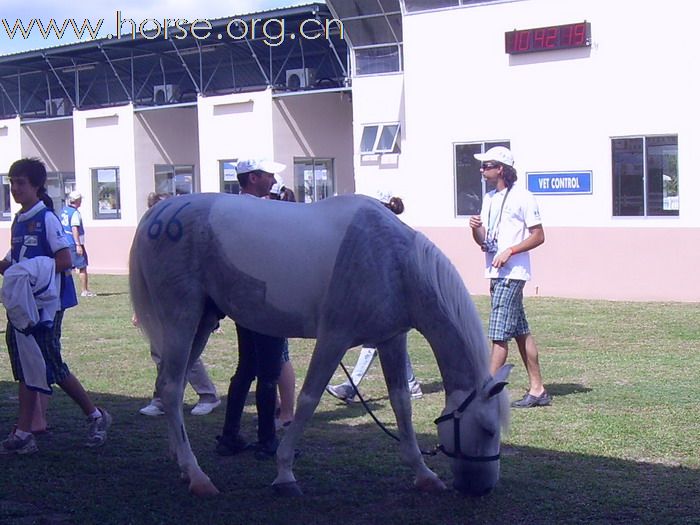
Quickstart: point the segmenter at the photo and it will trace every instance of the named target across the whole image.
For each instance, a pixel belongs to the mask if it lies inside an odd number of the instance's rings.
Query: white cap
[[[68,196],[68,200],[72,203],[77,201],[78,200],[82,199],[82,196],[80,192],[76,191],[71,191]]]
[[[285,187],[283,179],[280,175],[275,174],[275,182],[270,190],[270,193],[278,195],[281,194]]]
[[[513,167],[514,163],[512,152],[508,148],[501,146],[498,146],[491,148],[483,154],[474,154],[474,158],[482,162],[492,161]]]
[[[242,174],[255,171],[262,171],[268,173],[275,174],[283,171],[286,167],[285,165],[268,159],[244,159],[246,160],[239,161],[236,166],[236,171],[238,174]]]

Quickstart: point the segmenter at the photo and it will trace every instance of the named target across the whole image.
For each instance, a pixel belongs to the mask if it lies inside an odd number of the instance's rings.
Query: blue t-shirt
[[[10,256],[13,263],[39,256],[46,256],[54,258],[56,253],[61,250],[69,247],[64,231],[58,218],[52,211],[47,208],[43,202],[40,201],[28,211],[16,215],[11,228],[11,249]],[[69,271],[59,273],[59,279],[61,303],[61,309],[66,309],[78,305],[74,283]]]

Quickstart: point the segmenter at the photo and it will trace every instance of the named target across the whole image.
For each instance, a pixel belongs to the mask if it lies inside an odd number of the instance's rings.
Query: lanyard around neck
[[[511,189],[509,186],[503,198],[500,209],[497,221],[491,229],[491,213],[492,209],[493,197],[489,204],[488,222],[487,222],[489,229],[487,232],[487,237],[495,239],[499,230],[504,207],[507,198]]]

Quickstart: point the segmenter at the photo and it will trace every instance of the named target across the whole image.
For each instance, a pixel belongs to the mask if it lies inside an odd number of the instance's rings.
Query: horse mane
[[[475,371],[474,380],[483,380],[489,376],[488,370],[490,353],[479,314],[462,279],[453,265],[440,249],[424,235],[419,232],[415,235],[414,250],[417,265],[416,276],[424,280],[428,288],[435,292],[439,309],[451,322],[462,344],[468,349],[466,357],[469,361],[469,369]]]

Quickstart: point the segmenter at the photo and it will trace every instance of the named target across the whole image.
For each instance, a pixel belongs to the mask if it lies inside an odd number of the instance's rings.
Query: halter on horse
[[[493,379],[488,373],[488,348],[479,316],[459,275],[443,253],[424,236],[408,227],[376,200],[359,196],[342,196],[307,205],[218,194],[197,194],[168,199],[150,209],[139,224],[130,253],[130,286],[134,310],[150,340],[163,358],[157,382],[168,421],[169,444],[193,493],[204,496],[218,492],[193,455],[183,422],[181,402],[187,368],[201,353],[220,316],[227,315],[247,328],[274,336],[316,338],[316,344],[298,400],[296,418],[283,437],[277,452],[278,474],[273,484],[281,493],[299,493],[292,470],[295,446],[318,404],[325,387],[347,349],[362,344],[376,344],[398,427],[401,459],[413,469],[417,488],[428,491],[445,489],[444,483],[425,465],[415,437],[405,367],[407,330],[415,327],[430,343],[441,373],[446,394],[444,414],[459,413],[459,433],[446,431],[447,425],[437,426],[442,448],[455,456],[451,460],[455,488],[466,494],[482,495],[493,489],[499,477],[500,430],[508,418],[507,398],[502,392],[510,369],[504,366]]]

